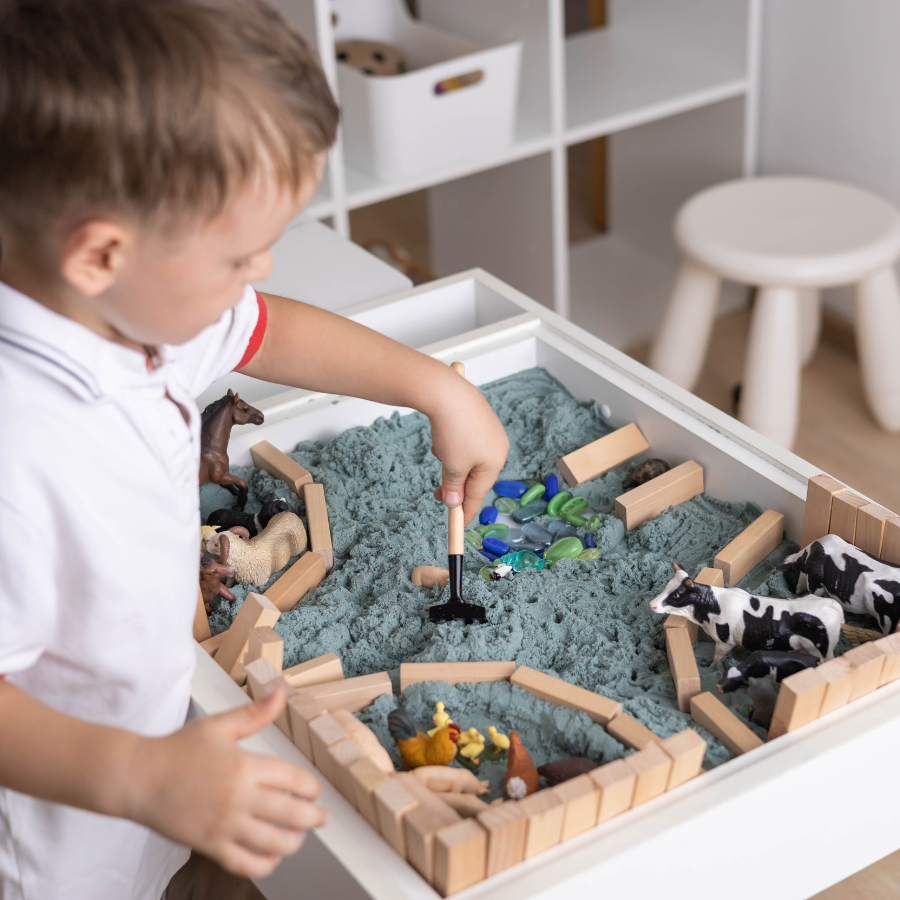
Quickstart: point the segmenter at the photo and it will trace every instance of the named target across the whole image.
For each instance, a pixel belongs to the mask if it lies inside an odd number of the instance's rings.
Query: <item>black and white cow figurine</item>
[[[779,570],[783,572],[789,587],[794,594],[812,594],[831,597],[839,602],[846,611],[871,616],[877,620],[883,633],[888,634],[894,631],[900,618],[900,566],[877,559],[836,535],[828,534],[797,553],[786,557]]]
[[[756,596],[737,588],[722,588],[695,584],[682,567],[673,561],[674,576],[659,595],[650,602],[650,608],[656,613],[682,616],[699,625],[717,643],[713,664],[717,663],[737,645],[749,650],[796,650],[828,660],[832,658],[844,620],[843,609],[837,601],[823,597],[808,597],[791,600]]]

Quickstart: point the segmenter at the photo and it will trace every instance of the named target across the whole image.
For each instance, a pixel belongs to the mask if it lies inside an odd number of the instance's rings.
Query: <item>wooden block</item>
[[[623,712],[616,716],[607,724],[606,729],[608,733],[625,746],[638,750],[641,750],[653,743],[662,739],[629,715]]]
[[[410,685],[427,681],[439,681],[454,685],[460,683],[479,683],[509,680],[516,669],[516,662],[455,662],[433,663],[400,663],[400,690],[401,696]]]
[[[830,526],[830,532],[839,536],[851,543],[855,544],[858,515],[859,509],[870,502],[847,489],[833,496]]]
[[[600,791],[595,782],[585,774],[563,782],[552,789],[564,806],[563,818],[560,841],[563,842],[593,827],[597,821]]]
[[[714,567],[704,567],[693,580],[695,583],[710,586],[721,587],[725,587],[725,577],[722,570]]]
[[[358,712],[370,705],[376,698],[382,695],[392,696],[393,692],[390,678],[386,672],[363,676],[304,687],[301,692],[319,701],[327,710],[344,709],[350,712]]]
[[[631,808],[636,780],[636,773],[621,759],[617,759],[587,773],[588,777],[596,784],[600,792],[597,823],[599,824]]]
[[[883,541],[886,524],[895,516],[892,512],[875,503],[868,503],[859,508],[857,517],[856,546],[864,552],[881,559]]]
[[[615,716],[621,712],[621,703],[569,683],[526,666],[519,666],[510,678],[511,684],[520,687],[540,699],[585,712],[593,721],[605,726]]]
[[[217,663],[239,684],[243,683],[243,675],[237,667],[249,646],[249,634],[252,629],[259,626],[274,626],[281,614],[279,610],[263,595],[251,592],[247,594],[215,657]]]
[[[528,859],[560,843],[565,806],[553,789],[545,789],[530,795],[519,801],[519,807],[525,815],[528,822],[525,845],[525,859]]]
[[[881,553],[881,557],[884,561],[896,564],[900,564],[900,516],[894,516],[886,522],[884,532]]]
[[[314,757],[309,727],[310,722],[325,712],[325,708],[313,698],[305,697],[299,692],[291,695],[288,700],[288,716],[291,728],[291,734],[293,742],[308,759],[313,761]]]
[[[703,770],[702,764],[707,748],[707,742],[693,729],[688,728],[662,741],[660,745],[672,760],[672,766],[666,790],[670,790],[699,775]]]
[[[309,721],[308,725],[314,764],[329,782],[336,785],[337,777],[328,748],[342,740],[347,739],[346,730],[326,712]]]
[[[692,642],[687,628],[670,628],[665,630],[667,654],[669,666],[675,688],[678,707],[681,712],[690,712],[690,698],[700,693],[701,689],[699,671],[694,654]]]
[[[434,882],[434,835],[443,828],[461,821],[462,817],[435,795],[432,802],[422,802],[403,818],[404,836],[408,861],[430,884]]]
[[[314,553],[321,555],[325,562],[327,571],[330,571],[333,565],[333,554],[332,541],[324,490],[324,486],[316,483],[304,484],[303,493],[306,508],[310,550]]]
[[[253,700],[258,702],[266,697],[272,688],[274,682],[280,682],[285,689],[287,702],[294,692],[292,687],[284,680],[281,673],[272,663],[269,659],[261,658],[247,664],[246,668],[247,680],[247,691]],[[276,725],[289,739],[293,739],[287,703],[275,720]]]
[[[818,718],[827,683],[820,677],[817,667],[802,670],[784,679],[780,685],[768,734],[769,740],[800,727]]]
[[[202,595],[202,591],[198,588],[198,601],[193,624],[193,636],[195,641],[202,642],[210,638],[211,634],[208,617],[205,610],[205,606]]]
[[[261,658],[269,660],[280,673],[283,667],[283,640],[271,626],[258,626],[251,629],[248,644],[248,649],[244,659],[245,669],[248,663]]]
[[[486,874],[487,842],[487,834],[475,819],[464,819],[458,823],[445,827],[436,833],[434,839],[434,886],[441,895],[446,897],[483,880]]]
[[[351,739],[345,738],[327,747],[326,752],[329,758],[328,766],[334,779],[332,783],[352,805],[357,806],[355,787],[349,771],[351,766],[366,756]]]
[[[730,585],[735,584],[779,546],[783,538],[784,530],[784,515],[772,510],[767,510],[745,529],[732,541],[715,556],[714,567],[722,570],[725,582]]]
[[[900,678],[900,633],[895,632],[875,642],[881,650],[884,657],[883,667],[879,677],[878,687],[880,687]]]
[[[350,766],[349,770],[355,793],[355,805],[360,812],[379,833],[380,829],[374,798],[374,790],[391,776],[384,772],[369,758],[364,756]]]
[[[487,832],[487,877],[492,876],[524,860],[528,820],[524,812],[520,809],[518,801],[507,801],[501,804],[493,804],[478,814],[477,821]]]
[[[282,612],[289,611],[305,596],[307,592],[318,585],[326,577],[326,562],[322,555],[315,552],[306,552],[294,564],[287,569],[264,594]]]
[[[668,630],[673,629],[681,630],[685,631],[691,644],[696,642],[699,632],[699,628],[698,624],[690,621],[684,617],[669,614],[664,621],[664,629]]]
[[[419,805],[419,801],[396,776],[391,776],[375,788],[373,793],[380,831],[382,835],[400,855],[406,858],[406,849],[403,818]]]
[[[224,641],[228,632],[226,630],[201,642],[200,646],[212,657],[214,658],[219,648]]]
[[[343,679],[343,673],[341,661],[334,653],[327,653],[313,659],[288,668],[282,673],[288,682],[298,690],[313,685],[335,681]]]
[[[739,755],[762,745],[763,741],[710,692],[704,692],[691,699],[691,715],[695,722],[718,738],[734,753]]]
[[[303,486],[312,482],[312,475],[304,468],[297,463],[286,454],[276,448],[269,441],[261,441],[250,448],[254,466],[265,471],[273,477],[287,483],[299,497]]]
[[[704,491],[703,468],[693,461],[688,461],[616,498],[615,503],[615,515],[624,522],[627,531],[631,531],[671,506],[686,502]]]
[[[480,797],[473,794],[449,792],[439,794],[442,800],[462,817],[477,817],[479,813],[485,810],[489,805]]]
[[[829,533],[833,499],[834,495],[846,489],[845,485],[826,475],[822,474],[809,478],[802,533],[800,545],[802,549]]]
[[[666,792],[673,764],[672,757],[657,743],[652,743],[644,749],[633,754],[625,759],[625,763],[635,772],[636,780],[632,806],[636,807]]]
[[[591,480],[649,449],[648,443],[636,425],[631,423],[561,458],[557,463],[557,467],[571,488],[585,482]]]
[[[853,665],[843,656],[818,665],[816,670],[820,678],[827,682],[819,714],[820,717],[846,705],[849,701],[853,680]]]
[[[885,660],[884,648],[879,645],[880,641],[871,641],[860,645],[843,654],[842,658],[848,660],[853,668],[852,685],[848,703],[877,689]]]

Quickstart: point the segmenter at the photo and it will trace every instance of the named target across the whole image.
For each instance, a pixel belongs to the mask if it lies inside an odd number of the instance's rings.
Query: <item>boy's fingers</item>
[[[280,857],[288,856],[300,849],[306,832],[293,830],[273,825],[261,819],[248,817],[238,827],[233,836],[240,845],[253,852],[263,855],[269,855],[276,854]]]
[[[468,473],[461,474],[459,472],[442,467],[442,475],[441,498],[448,507],[455,507],[460,505],[463,501]]]
[[[266,791],[257,794],[254,798],[251,809],[253,815],[272,824],[297,831],[320,828],[327,824],[329,817],[328,810],[303,801],[282,792]]]
[[[257,779],[258,783],[266,788],[291,794],[308,801],[314,801],[318,799],[321,793],[321,784],[318,778],[301,768],[290,763],[271,757],[258,756],[259,772]]]
[[[226,869],[236,875],[249,878],[258,877],[264,877],[270,874],[281,861],[281,856],[274,854],[259,854],[252,852],[236,843],[231,842],[221,853],[216,854],[217,861]]]
[[[477,515],[487,491],[494,485],[496,474],[486,470],[482,471],[473,469],[470,473],[465,490],[464,517],[467,524]]]
[[[272,723],[284,707],[286,699],[284,687],[277,686],[264,700],[242,706],[237,709],[212,717],[215,725],[229,738],[236,741],[253,734]]]

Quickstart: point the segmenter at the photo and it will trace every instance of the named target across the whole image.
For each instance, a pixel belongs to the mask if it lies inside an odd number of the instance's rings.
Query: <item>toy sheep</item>
[[[207,552],[217,554],[221,563],[229,565],[234,569],[236,581],[242,584],[251,584],[261,588],[267,583],[272,573],[284,567],[290,558],[303,552],[307,546],[307,533],[302,521],[297,515],[291,512],[283,512],[274,516],[266,527],[255,537],[251,539],[246,529],[239,527],[212,535],[206,541]]]

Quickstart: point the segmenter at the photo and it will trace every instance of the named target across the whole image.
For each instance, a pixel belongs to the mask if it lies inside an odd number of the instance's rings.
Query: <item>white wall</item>
[[[762,76],[760,134],[760,170],[762,174],[807,174],[844,180],[872,190],[900,207],[900,0],[765,0],[762,51]],[[851,292],[841,289],[826,296],[827,306],[852,316]]]

